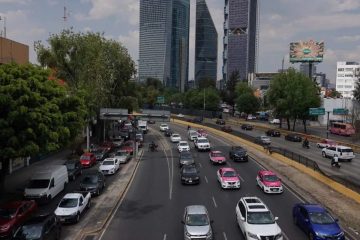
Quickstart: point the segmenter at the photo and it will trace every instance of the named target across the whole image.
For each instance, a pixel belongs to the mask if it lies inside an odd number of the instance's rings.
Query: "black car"
[[[225,125],[225,120],[221,119],[217,119],[216,122],[216,124],[221,125]]]
[[[82,173],[82,166],[80,162],[81,161],[75,160],[67,160],[64,165],[66,165],[67,171],[68,171],[68,175],[69,179],[74,180],[75,180],[76,176],[81,175]]]
[[[276,137],[280,137],[281,135],[280,131],[274,129],[270,129],[265,132],[267,136]]]
[[[102,172],[96,171],[88,173],[82,178],[82,179],[80,183],[80,190],[83,191],[87,191],[91,193],[92,195],[96,195],[98,196],[102,192],[106,185],[105,178]]]
[[[195,123],[202,123],[203,122],[203,118],[201,117],[198,117],[194,118],[192,122]]]
[[[108,157],[109,156],[109,152],[108,150],[103,148],[100,148],[94,151],[93,152],[95,156],[97,161],[102,161]]]
[[[291,141],[294,142],[302,142],[302,137],[296,134],[289,134],[285,136],[285,140]]]
[[[130,137],[130,133],[129,129],[126,129],[124,128],[120,130],[119,135],[123,140],[124,138],[124,141],[128,140]]]
[[[192,156],[191,152],[185,151],[181,152],[180,151],[179,158],[179,166],[182,167],[184,165],[188,165],[196,163],[194,162],[194,158]]]
[[[194,163],[190,165],[184,165],[181,169],[180,173],[181,177],[181,183],[184,184],[198,184],[200,183],[200,179],[199,172]]]
[[[239,146],[232,146],[230,151],[229,154],[229,158],[233,160],[234,161],[248,161],[248,156],[247,152],[243,147]]]
[[[155,124],[155,121],[153,120],[148,120],[147,122],[150,124]]]
[[[164,134],[166,137],[170,137],[173,133],[174,132],[170,129],[166,129],[164,132]]]
[[[50,214],[38,216],[35,216],[26,221],[22,226],[18,228],[14,235],[12,239],[23,240],[31,240],[35,239],[42,240],[56,240],[60,239],[61,231],[61,225],[55,214],[52,213]]]
[[[241,127],[241,129],[246,130],[253,130],[253,125],[247,124],[242,124]]]

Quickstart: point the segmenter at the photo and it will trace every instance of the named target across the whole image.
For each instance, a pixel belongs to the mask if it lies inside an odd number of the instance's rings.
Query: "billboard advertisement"
[[[303,41],[290,43],[290,61],[291,63],[300,62],[321,62],[323,61],[324,49],[324,42],[322,41],[320,42],[316,42],[312,40],[308,41]]]

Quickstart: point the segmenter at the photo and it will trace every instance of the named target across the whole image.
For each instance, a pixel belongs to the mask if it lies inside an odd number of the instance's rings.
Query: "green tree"
[[[219,104],[221,99],[218,91],[214,88],[210,87],[203,90],[204,92],[205,90],[205,110],[214,111],[218,110],[219,108]],[[200,91],[199,93],[200,95],[202,91]]]
[[[198,83],[198,87],[199,89],[212,88],[216,88],[216,79],[213,79],[209,77],[204,77],[200,79]]]
[[[57,81],[49,80],[49,71],[43,69],[29,64],[20,66],[16,64],[0,65],[0,161],[2,165],[2,170],[0,174],[0,192],[3,192],[4,182],[4,178],[9,165],[9,160],[15,158],[33,156],[40,153],[46,153],[54,151],[64,146],[73,140],[81,130],[83,126],[86,113],[83,101],[81,97],[75,96],[68,91],[65,86],[61,86]]]
[[[353,92],[353,94],[354,98],[358,101],[360,101],[360,83],[359,80],[356,84],[355,89]]]
[[[226,81],[226,86],[225,91],[222,92],[222,95],[223,101],[232,106],[233,114],[235,109],[236,91],[236,86],[237,84],[240,80],[240,75],[239,71],[235,71],[233,72],[232,72],[227,82]]]

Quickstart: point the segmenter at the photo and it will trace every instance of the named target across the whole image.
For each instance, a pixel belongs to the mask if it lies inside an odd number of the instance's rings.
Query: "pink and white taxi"
[[[198,129],[197,132],[199,137],[207,137],[208,136],[207,132],[203,129]]]
[[[224,164],[226,163],[226,159],[224,155],[221,151],[211,151],[209,154],[210,162],[213,164]]]
[[[223,189],[234,188],[240,189],[240,178],[238,173],[232,168],[220,168],[217,172],[217,178],[220,184]]]
[[[256,179],[257,185],[266,193],[281,193],[283,192],[283,188],[281,180],[274,172],[266,170],[262,170],[258,172]]]

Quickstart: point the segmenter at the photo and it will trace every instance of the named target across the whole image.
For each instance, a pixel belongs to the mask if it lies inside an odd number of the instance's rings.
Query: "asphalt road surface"
[[[278,223],[287,239],[296,240],[306,239],[306,235],[297,227],[293,224],[291,211],[294,204],[303,201],[292,190],[285,188],[284,193],[279,195],[267,195],[260,190],[255,181],[256,173],[263,168],[252,159],[245,163],[228,161],[227,165],[236,169],[242,178],[241,190],[222,190],[216,179],[216,170],[222,166],[214,166],[209,161],[208,152],[197,152],[190,143],[191,151],[200,170],[201,181],[199,185],[192,186],[182,185],[180,179],[178,161],[178,155],[175,144],[158,132],[158,125],[153,125],[147,137],[151,140],[154,139],[160,146],[158,152],[145,152],[142,158],[133,181],[119,208],[114,214],[108,226],[101,236],[101,240],[124,239],[129,240],[150,239],[154,240],[183,239],[183,226],[181,222],[185,206],[195,204],[205,205],[209,211],[210,217],[214,221],[213,226],[214,234],[216,239],[244,239],[237,225],[235,215],[235,205],[242,196],[258,196],[266,203],[275,216],[279,217]],[[213,149],[222,150],[227,156],[230,145],[225,141],[210,135],[209,137]],[[183,139],[187,139],[186,128],[171,124],[171,128],[176,132],[181,134]]]

